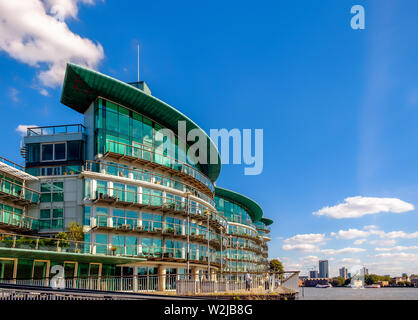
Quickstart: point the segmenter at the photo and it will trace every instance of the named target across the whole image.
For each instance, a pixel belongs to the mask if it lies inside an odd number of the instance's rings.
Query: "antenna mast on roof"
[[[140,47],[139,43],[138,41],[137,52],[137,75],[138,83],[140,82],[140,78],[139,65],[139,55],[140,51],[139,53]]]

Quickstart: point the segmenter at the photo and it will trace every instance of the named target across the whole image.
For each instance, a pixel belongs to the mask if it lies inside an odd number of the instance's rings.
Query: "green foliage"
[[[277,259],[271,259],[269,263],[269,270],[272,272],[277,272],[282,273],[284,272],[284,268],[281,262]]]
[[[60,232],[55,235],[55,239],[59,240],[59,246],[62,247],[68,247],[69,245],[68,238],[68,234],[65,232]]]
[[[346,279],[342,278],[344,277],[339,276],[337,277],[332,278],[331,282],[332,286],[336,287],[340,287],[345,285]]]
[[[391,277],[386,276],[382,276],[374,274],[367,274],[369,275],[365,275],[365,284],[368,285],[377,284],[377,283],[382,281],[386,281],[390,282],[392,280]]]
[[[83,227],[76,222],[71,222],[68,229],[68,239],[74,241],[83,241],[84,237]]]

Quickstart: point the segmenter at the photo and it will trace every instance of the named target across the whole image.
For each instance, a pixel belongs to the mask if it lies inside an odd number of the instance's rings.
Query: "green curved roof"
[[[258,221],[262,218],[263,214],[262,207],[261,209],[260,205],[253,200],[243,195],[228,189],[217,187],[215,187],[215,195],[238,203],[245,207],[248,211],[249,214],[254,222]]]
[[[162,125],[176,132],[178,128],[178,121],[186,121],[186,128],[187,132],[193,129],[198,129],[207,137],[207,151],[208,156],[216,152],[218,159],[218,164],[200,164],[202,170],[209,178],[213,183],[218,178],[221,168],[221,162],[219,153],[214,143],[204,131],[194,122],[182,113],[164,102],[131,85],[98,72],[85,67],[70,63],[68,63],[66,69],[61,101],[65,105],[83,114],[94,100],[99,96],[117,102],[150,118],[156,120]]]
[[[271,225],[272,223],[273,225],[273,220],[266,218],[262,217],[264,218],[261,218],[261,222],[262,222],[267,226]]]

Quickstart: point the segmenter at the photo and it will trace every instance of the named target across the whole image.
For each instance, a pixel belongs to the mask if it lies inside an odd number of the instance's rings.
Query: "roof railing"
[[[82,133],[86,132],[86,128],[84,125],[80,124],[70,124],[68,125],[47,126],[39,127],[33,127],[27,128],[27,136],[39,136],[52,135],[63,134],[78,133]]]
[[[20,170],[25,171],[25,168],[24,167],[9,160],[5,158],[1,157],[0,158],[0,162],[2,162],[16,169]]]

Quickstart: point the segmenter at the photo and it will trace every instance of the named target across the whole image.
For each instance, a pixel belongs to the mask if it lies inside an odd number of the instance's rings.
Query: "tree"
[[[336,287],[340,287],[344,285],[345,285],[345,281],[346,281],[343,277],[339,276],[338,277],[334,277],[331,282],[332,286]]]
[[[65,232],[60,232],[55,235],[55,239],[61,240],[59,242],[59,246],[62,247],[67,247],[69,246],[68,239],[68,234]]]
[[[84,236],[83,227],[81,226],[76,222],[71,222],[68,229],[68,236],[69,240],[76,241],[82,241],[84,240]]]
[[[271,272],[275,272],[284,273],[284,268],[281,262],[277,259],[271,259],[269,263],[269,269]]]

